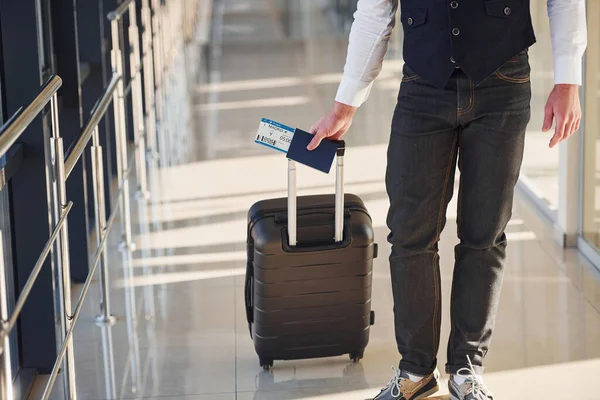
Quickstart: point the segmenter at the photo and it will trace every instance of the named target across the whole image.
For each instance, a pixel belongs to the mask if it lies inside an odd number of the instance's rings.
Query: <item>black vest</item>
[[[401,0],[401,20],[404,30],[404,60],[421,78],[442,89],[458,65],[473,81],[476,85],[492,74],[513,56],[529,47],[536,41],[531,20],[530,0]]]

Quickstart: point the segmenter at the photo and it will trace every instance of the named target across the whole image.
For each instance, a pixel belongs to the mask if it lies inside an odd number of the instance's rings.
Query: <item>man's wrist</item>
[[[358,108],[353,106],[349,105],[336,101],[334,102],[333,111],[337,118],[344,118],[353,117],[356,112]]]
[[[555,84],[554,86],[556,90],[565,91],[579,91],[580,85],[577,84],[573,84],[561,83],[559,84]]]

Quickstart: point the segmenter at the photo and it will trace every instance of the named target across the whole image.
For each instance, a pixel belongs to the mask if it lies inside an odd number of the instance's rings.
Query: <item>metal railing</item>
[[[67,219],[72,203],[58,202],[59,197],[58,188],[55,184],[60,172],[55,162],[62,151],[62,142],[58,135],[58,119],[57,92],[63,81],[57,76],[52,76],[42,87],[35,99],[26,107],[19,109],[0,129],[0,156],[4,156],[32,122],[50,103],[51,107],[51,138],[44,130],[45,141],[46,181],[48,190],[49,210],[50,218],[56,220],[50,223],[50,237],[24,286],[18,298],[12,315],[8,316],[4,260],[0,259],[0,316],[1,323],[0,330],[0,387],[2,399],[13,399],[12,372],[10,357],[10,347],[8,339],[9,335],[14,328],[20,314],[38,276],[48,256],[52,253],[53,263],[53,283],[58,292],[59,301],[55,303],[55,316],[60,319],[61,328],[66,333],[65,325],[69,322],[64,309],[70,302],[70,268],[68,256],[68,244]],[[65,350],[67,354],[67,360],[72,359],[68,346]],[[71,369],[73,365],[65,365],[65,371]],[[61,257],[66,249],[67,257]],[[68,282],[65,288],[64,282]],[[69,390],[66,384],[65,389]]]
[[[126,61],[123,55],[124,38],[122,22],[123,16],[128,15],[129,19],[128,34],[130,50],[129,55],[129,66],[130,82],[134,137],[136,153],[136,169],[138,186],[138,195],[146,198],[150,197],[147,188],[146,155],[146,134],[142,94],[142,82],[141,77],[142,65],[140,52],[139,33],[137,22],[136,2],[132,0],[127,0],[122,2],[118,8],[107,15],[111,25],[112,48],[111,53],[111,64],[113,71],[124,77]],[[122,80],[117,87],[120,110],[125,111],[126,92],[124,83]],[[126,119],[122,113],[123,118],[120,118],[119,130],[126,133]],[[128,166],[125,162],[120,169],[127,170]],[[130,245],[130,237],[125,237],[126,243]]]
[[[106,237],[112,226],[116,209],[112,213],[107,223],[106,216],[106,204],[104,175],[103,151],[100,140],[98,125],[112,103],[116,110],[116,86],[123,80],[120,75],[114,74],[102,97],[98,100],[82,130],[78,140],[65,161],[66,177],[68,178],[79,160],[91,138],[93,142],[91,148],[92,180],[94,203],[94,218],[96,222],[97,254],[93,262],[91,271],[88,276],[88,280],[93,274],[101,257],[100,284],[100,313],[97,318],[97,323],[114,324],[115,318],[110,313],[109,286],[107,254],[105,243]],[[119,134],[116,130],[117,159],[126,156],[126,150],[122,148],[118,138]],[[122,192],[123,182],[119,181],[120,190],[116,198],[121,200],[124,196]],[[83,291],[87,291],[86,285],[88,284],[87,279]]]
[[[1,399],[13,399],[12,378],[8,337],[15,325],[26,301],[48,256],[52,254],[53,284],[58,294],[55,304],[55,312],[62,343],[58,349],[58,355],[42,396],[43,400],[49,399],[60,370],[64,371],[64,394],[67,399],[76,399],[74,355],[72,335],[86,296],[93,280],[97,267],[101,264],[100,273],[100,314],[97,320],[108,325],[114,322],[114,317],[110,314],[106,242],[119,210],[115,207],[107,221],[105,214],[104,172],[98,125],[112,103],[115,109],[115,117],[119,118],[116,89],[122,80],[120,75],[114,74],[110,83],[96,104],[83,128],[78,140],[69,155],[65,158],[63,142],[59,129],[58,120],[57,92],[63,81],[57,76],[51,77],[28,107],[20,109],[0,130],[0,156],[5,154],[39,113],[50,103],[51,113],[51,122],[50,134],[44,132],[46,179],[48,194],[50,236],[18,298],[13,312],[9,317],[6,306],[7,300],[4,294],[0,299],[0,317],[3,322],[0,331],[0,343],[3,343],[0,358],[2,374]],[[67,179],[82,156],[90,139],[94,141],[91,150],[97,245],[91,267],[74,310],[71,303],[71,290],[68,225],[68,216],[73,204],[67,200],[66,189]],[[127,151],[119,137],[123,133],[116,129],[117,160],[127,159]],[[119,182],[118,200],[127,197],[128,173],[123,173]],[[4,272],[6,267],[0,264],[0,287],[5,288]]]
[[[149,195],[156,192],[164,178],[164,168],[170,165],[170,133],[179,130],[170,123],[179,119],[167,105],[170,92],[169,84],[175,72],[171,70],[176,55],[175,44],[182,39],[179,31],[190,37],[194,17],[186,13],[180,2],[162,2],[158,0],[140,0],[141,36],[137,21],[136,0],[124,0],[115,10],[107,14],[111,27],[111,56],[112,78],[81,129],[77,140],[65,157],[63,140],[60,135],[57,93],[62,84],[60,76],[50,76],[32,102],[19,110],[0,128],[0,157],[6,154],[36,117],[49,107],[50,122],[44,132],[44,153],[49,222],[49,237],[20,293],[13,310],[9,316],[4,263],[0,244],[0,400],[13,400],[13,392],[9,336],[14,329],[29,295],[49,255],[51,260],[55,320],[57,325],[57,357],[41,398],[47,400],[50,396],[57,379],[62,374],[64,399],[77,399],[73,344],[73,332],[97,270],[99,278],[99,314],[95,320],[102,328],[102,335],[111,343],[110,326],[116,321],[111,312],[107,239],[116,220],[120,219],[122,240],[119,247],[123,255],[123,273],[129,288],[125,291],[128,335],[133,355],[130,367],[133,391],[140,380],[134,371],[139,370],[135,292],[133,283],[132,252],[135,248],[132,233],[130,194],[130,173],[134,168],[136,172],[138,209],[141,221],[145,214]],[[88,274],[76,303],[72,305],[69,250],[68,216],[74,204],[67,199],[66,182],[88,147],[90,142],[96,246]],[[112,104],[114,118],[114,137],[116,157],[117,206],[107,214],[105,187],[104,155],[98,127]],[[131,168],[129,159],[126,104],[130,106],[133,120],[134,157]],[[145,316],[154,314],[154,294],[150,286],[145,289]],[[151,211],[154,231],[161,228],[155,204]],[[124,20],[128,22],[128,47],[125,59]],[[197,8],[198,0],[187,0],[182,4]],[[148,229],[140,221],[140,235]],[[114,397],[114,377],[111,377],[112,386],[110,395]]]
[[[44,149],[46,164],[46,180],[48,199],[50,236],[18,298],[13,312],[9,315],[5,287],[5,266],[0,263],[0,399],[13,399],[12,375],[10,357],[9,335],[14,328],[25,303],[47,258],[51,255],[55,293],[55,314],[59,334],[58,355],[42,396],[44,400],[49,398],[59,374],[63,374],[64,398],[77,399],[73,345],[73,331],[82,309],[83,304],[99,265],[100,311],[96,322],[107,327],[116,321],[110,310],[109,273],[106,241],[119,213],[123,239],[120,247],[124,255],[124,260],[131,265],[131,253],[135,248],[132,236],[129,185],[130,170],[127,143],[126,105],[128,92],[124,80],[125,70],[123,18],[128,12],[129,61],[129,82],[135,151],[135,169],[138,185],[138,198],[142,202],[149,198],[147,165],[156,166],[157,154],[156,120],[157,114],[155,74],[164,72],[162,46],[155,39],[162,39],[161,24],[163,5],[154,1],[151,8],[149,0],[141,0],[141,15],[144,28],[141,39],[141,52],[135,0],[126,0],[106,16],[111,22],[111,62],[113,76],[80,132],[79,138],[65,159],[63,141],[59,129],[57,92],[63,81],[57,76],[53,76],[46,82],[30,105],[21,109],[0,128],[0,156],[5,154],[36,117],[50,104],[50,128],[44,132]],[[91,154],[96,242],[96,248],[88,275],[74,309],[71,305],[68,215],[73,205],[67,198],[66,186],[67,180],[92,140]],[[103,154],[98,126],[112,103],[113,107],[118,189],[117,200],[119,205],[106,218],[106,203]],[[128,329],[135,330],[135,293],[130,293],[127,300],[128,306]],[[133,278],[131,268],[124,268],[126,277]]]

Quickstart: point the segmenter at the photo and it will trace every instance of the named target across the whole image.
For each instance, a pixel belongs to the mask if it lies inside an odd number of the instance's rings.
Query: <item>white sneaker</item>
[[[493,400],[493,396],[490,390],[485,385],[481,376],[476,374],[469,357],[467,356],[469,367],[460,369],[457,374],[459,377],[464,378],[464,382],[461,384],[456,383],[453,375],[448,383],[450,395],[452,400]]]

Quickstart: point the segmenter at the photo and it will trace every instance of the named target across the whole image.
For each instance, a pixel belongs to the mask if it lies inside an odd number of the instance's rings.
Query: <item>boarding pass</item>
[[[263,118],[259,126],[257,134],[255,138],[255,143],[263,145],[285,153],[287,153],[291,142],[294,135],[295,129],[271,120]]]

